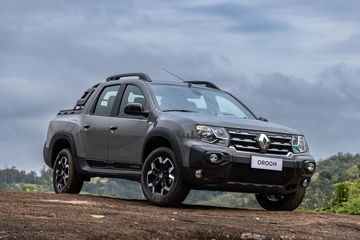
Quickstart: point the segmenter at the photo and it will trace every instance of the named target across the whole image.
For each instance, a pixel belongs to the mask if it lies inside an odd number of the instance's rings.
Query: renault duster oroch
[[[166,82],[153,82],[146,73],[131,73],[115,75],[85,91],[72,110],[61,110],[50,123],[43,152],[46,164],[53,169],[53,185],[56,193],[80,193],[84,181],[89,181],[91,177],[110,177],[127,179],[141,182],[143,193],[150,202],[159,205],[175,205],[181,203],[192,189],[255,193],[257,200],[262,207],[268,210],[294,210],[300,205],[316,166],[314,159],[310,153],[304,136],[296,130],[269,122],[265,119],[258,117],[236,98],[209,82],[199,81],[186,81],[182,83]]]

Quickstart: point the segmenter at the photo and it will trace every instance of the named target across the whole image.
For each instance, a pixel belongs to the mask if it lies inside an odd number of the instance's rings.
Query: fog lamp
[[[218,159],[219,161],[219,156],[217,154],[213,153],[214,154],[210,154],[209,159],[211,163],[217,163]]]
[[[307,167],[306,165],[307,170],[311,173],[314,173],[315,171],[315,163],[311,162],[307,163]]]
[[[199,169],[195,171],[195,177],[198,178],[202,178],[203,172],[203,170],[201,169]]]
[[[309,179],[305,179],[302,184],[303,187],[307,187],[309,184]]]

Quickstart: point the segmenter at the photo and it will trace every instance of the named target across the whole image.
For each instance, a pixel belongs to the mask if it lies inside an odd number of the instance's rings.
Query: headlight
[[[229,144],[229,135],[225,128],[215,127],[205,126],[201,125],[197,125],[196,127],[196,131],[202,141],[204,142],[216,144],[226,146]]]
[[[307,146],[306,141],[304,136],[292,136],[292,144],[293,152],[296,153],[303,153],[307,151]]]

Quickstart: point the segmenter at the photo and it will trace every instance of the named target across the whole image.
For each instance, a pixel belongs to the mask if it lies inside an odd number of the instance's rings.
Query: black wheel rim
[[[147,173],[147,185],[149,189],[154,195],[163,196],[167,194],[171,189],[175,181],[175,168],[173,162],[167,157],[157,157],[152,161],[150,165],[150,169]]]
[[[56,165],[55,172],[55,176],[56,184],[57,188],[61,191],[65,188],[69,175],[69,161],[67,157],[63,156],[58,160],[58,161]]]

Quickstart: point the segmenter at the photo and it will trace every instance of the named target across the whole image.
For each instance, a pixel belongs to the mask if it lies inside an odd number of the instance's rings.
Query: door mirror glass
[[[141,103],[128,103],[125,108],[124,111],[126,114],[133,115],[143,115],[145,114],[143,110],[143,107]]]

